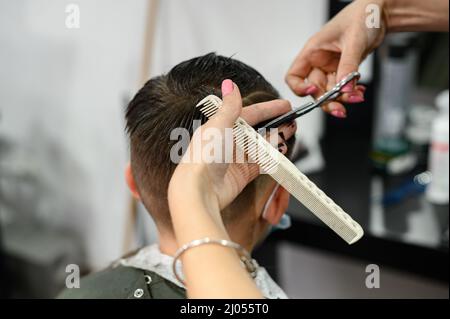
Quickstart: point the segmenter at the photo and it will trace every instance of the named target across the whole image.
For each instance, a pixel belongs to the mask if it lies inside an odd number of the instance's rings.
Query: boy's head
[[[230,79],[237,84],[242,95],[244,107],[256,103],[279,99],[279,94],[256,70],[237,60],[210,53],[178,64],[167,74],[153,78],[146,83],[131,101],[126,112],[127,130],[130,137],[131,165],[128,169],[127,180],[130,187],[141,200],[154,219],[159,231],[172,231],[167,195],[168,184],[177,165],[170,158],[170,149],[178,142],[170,139],[171,131],[177,128],[187,128],[192,136],[193,120],[201,119],[203,123],[206,119],[195,110],[195,105],[206,96],[212,94],[221,97],[221,84],[224,79]],[[262,233],[268,224],[262,220],[261,213],[275,185],[269,176],[261,175],[246,187],[243,191],[222,213],[226,227],[233,229],[257,228]],[[287,192],[280,189],[273,198],[271,207],[274,211],[271,218],[265,218],[275,224],[286,208],[288,200]]]

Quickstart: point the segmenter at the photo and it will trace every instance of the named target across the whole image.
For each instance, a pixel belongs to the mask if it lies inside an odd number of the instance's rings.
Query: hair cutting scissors
[[[297,118],[302,116],[321,106],[323,103],[332,101],[336,99],[343,93],[342,90],[344,86],[353,80],[360,78],[360,72],[352,72],[335,85],[330,91],[328,91],[317,99],[316,101],[310,102],[297,108],[295,108],[291,111],[271,121],[259,129],[258,132],[262,133],[271,128],[275,128],[292,121]]]

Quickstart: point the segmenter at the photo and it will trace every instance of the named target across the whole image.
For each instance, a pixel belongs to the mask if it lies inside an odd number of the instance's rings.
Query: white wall
[[[29,213],[36,214],[57,226],[64,226],[75,230],[83,239],[83,244],[87,251],[89,264],[95,268],[103,267],[122,253],[124,221],[128,203],[128,194],[123,177],[123,168],[127,158],[127,144],[124,133],[123,113],[125,104],[137,88],[141,60],[146,1],[142,0],[125,1],[97,0],[60,1],[42,0],[26,0],[14,1],[0,0],[0,137],[14,142],[15,147],[2,164],[21,174],[25,172],[39,179],[39,185],[18,187],[12,195],[16,202],[22,201],[29,204]],[[73,2],[80,6],[80,29],[66,29],[66,5]]]

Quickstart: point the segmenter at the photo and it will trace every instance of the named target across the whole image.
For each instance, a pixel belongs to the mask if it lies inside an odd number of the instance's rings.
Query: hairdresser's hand
[[[357,0],[350,4],[339,13],[309,40],[295,59],[286,76],[286,82],[295,93],[300,96],[312,95],[317,98],[332,87],[340,80],[351,72],[358,70],[360,64],[366,57],[371,52],[381,44],[385,34],[386,25],[383,0]],[[342,103],[359,103],[363,101],[365,88],[352,82],[343,91],[347,93],[342,95],[338,102],[332,102],[323,106],[324,110],[337,117],[346,117],[346,110]],[[367,28],[366,23],[368,5],[378,5],[380,10],[380,28]]]
[[[274,118],[291,110],[290,102],[283,100],[276,100],[252,105],[242,108],[242,99],[238,88],[231,80],[225,80],[222,85],[223,105],[217,113],[211,119],[195,132],[188,149],[174,173],[169,186],[169,201],[171,194],[179,201],[180,197],[194,188],[200,189],[204,202],[210,205],[217,206],[220,211],[235,199],[248,183],[259,175],[259,168],[256,164],[242,163],[222,163],[192,162],[192,154],[202,149],[206,143],[210,143],[212,134],[220,132],[222,138],[219,142],[231,143],[224,150],[233,150],[233,139],[224,139],[224,132],[227,127],[230,133],[236,119],[240,116],[253,126],[261,122]],[[279,150],[283,153],[287,152],[286,141],[294,135],[296,130],[295,122],[280,127],[281,136],[277,136]]]
[[[224,141],[232,144],[224,148],[233,150],[234,143],[232,138],[227,140],[224,133],[226,129],[231,129],[236,119],[241,115],[251,126],[288,112],[291,108],[287,101],[278,100],[256,104],[242,108],[242,99],[238,88],[231,80],[225,80],[222,85],[223,105],[218,112],[194,133],[190,144],[183,157],[181,162],[177,167],[169,184],[168,199],[172,222],[176,238],[179,246],[200,238],[230,239],[220,211],[233,201],[248,183],[260,173],[256,164],[236,163],[210,163],[203,159],[192,162],[190,155],[204,150],[212,135],[218,136],[219,149],[223,149]],[[262,298],[261,293],[248,273],[243,269],[238,256],[234,250],[214,245],[207,245],[186,251],[182,257],[183,269],[186,279],[188,298]],[[281,128],[285,139],[289,139],[295,132],[295,123]]]

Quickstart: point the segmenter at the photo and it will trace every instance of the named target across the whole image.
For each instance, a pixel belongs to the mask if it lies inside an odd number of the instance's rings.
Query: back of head
[[[206,96],[212,94],[221,97],[221,84],[224,79],[230,79],[238,85],[243,98],[244,106],[279,98],[278,92],[256,70],[237,60],[210,53],[181,63],[176,66],[167,74],[150,79],[140,90],[130,102],[126,113],[127,129],[130,137],[131,167],[136,184],[145,207],[150,211],[157,224],[171,227],[170,217],[167,198],[167,190],[170,179],[176,167],[170,156],[170,151],[176,142],[170,139],[171,132],[177,128],[187,128],[192,136],[193,120],[199,119],[203,122],[207,120],[195,109],[195,105]],[[246,187],[242,193],[238,196],[224,215],[225,222],[235,219],[242,211],[251,206],[254,201],[256,194],[257,185],[265,183],[269,177],[261,176]]]

